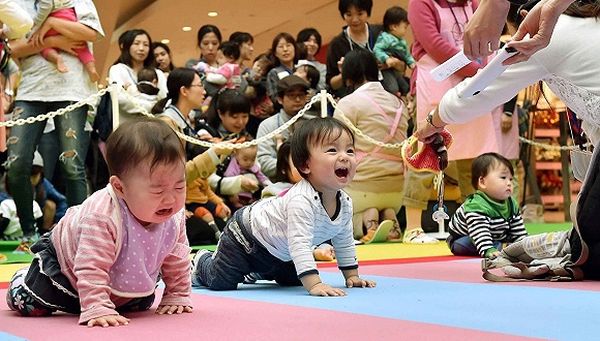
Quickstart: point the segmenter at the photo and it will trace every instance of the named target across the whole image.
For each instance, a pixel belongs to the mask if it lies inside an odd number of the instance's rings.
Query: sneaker
[[[436,243],[439,241],[437,239],[427,235],[420,227],[416,229],[406,231],[404,236],[403,239],[403,243],[412,244],[431,244]]]
[[[195,286],[203,286],[199,279],[199,273],[200,269],[198,267],[202,262],[201,258],[206,257],[210,257],[212,256],[212,252],[208,250],[202,249],[201,248],[194,256],[191,261],[191,277],[192,285]]]
[[[263,280],[265,279],[261,274],[257,273],[251,273],[244,276],[243,284],[254,284],[259,280]]]

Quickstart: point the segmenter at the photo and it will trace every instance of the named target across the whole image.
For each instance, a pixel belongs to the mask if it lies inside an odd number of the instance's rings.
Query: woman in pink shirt
[[[467,0],[410,0],[408,14],[415,41],[412,47],[412,54],[417,61],[416,84],[417,110],[417,122],[421,122],[438,103],[446,92],[466,77],[474,75],[481,66],[479,62],[472,62],[442,82],[433,80],[430,71],[450,58],[462,49],[464,28],[476,9],[478,2]],[[485,152],[498,152],[498,134],[491,114],[487,113],[471,123],[459,125],[452,125],[448,127],[454,139],[448,154],[450,160],[455,161],[455,165],[448,168],[459,169],[457,178],[463,199],[475,191],[470,184],[470,165],[473,158]],[[422,233],[422,229],[418,229],[422,212],[426,209],[433,185],[433,173],[419,173],[409,170],[405,177],[405,196],[403,201],[407,209],[407,228],[411,233],[406,233],[403,238],[404,242],[413,243],[423,243],[436,242],[436,240]]]

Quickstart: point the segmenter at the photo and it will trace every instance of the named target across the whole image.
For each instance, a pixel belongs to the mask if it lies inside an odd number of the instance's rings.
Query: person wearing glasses
[[[275,130],[287,122],[303,108],[307,99],[307,94],[310,86],[306,81],[295,75],[289,75],[280,80],[277,84],[277,101],[282,107],[278,113],[261,122],[258,129],[256,138],[259,139]],[[290,129],[283,131],[280,135],[273,139],[263,142],[258,145],[257,159],[262,169],[264,174],[270,178],[274,177],[276,172],[277,154],[278,145],[289,138],[290,134]]]

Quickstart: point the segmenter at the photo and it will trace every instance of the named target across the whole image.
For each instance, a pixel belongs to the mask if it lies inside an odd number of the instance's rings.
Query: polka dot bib
[[[154,292],[160,269],[163,262],[175,245],[177,227],[173,218],[159,224],[152,224],[146,227],[142,226],[130,212],[123,200],[119,200],[120,207],[123,220],[123,243],[119,254],[109,273],[111,290],[116,294],[123,297],[139,297],[143,295],[148,295]]]

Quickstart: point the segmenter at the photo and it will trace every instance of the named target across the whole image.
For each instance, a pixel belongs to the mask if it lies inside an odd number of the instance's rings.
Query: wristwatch
[[[430,111],[426,118],[427,123],[428,123],[433,127],[436,129],[442,129],[445,127],[443,126],[439,127],[434,124],[433,121],[433,115],[435,110],[431,110],[433,111]]]

